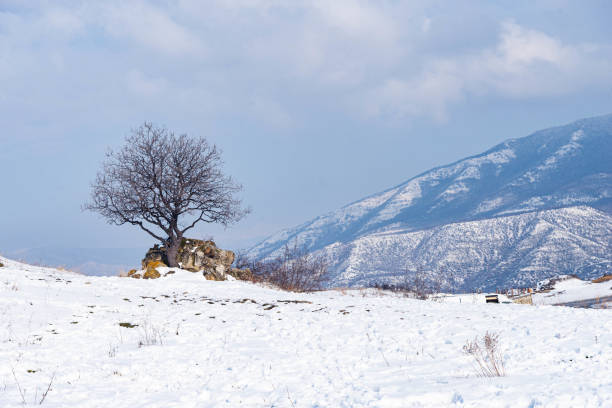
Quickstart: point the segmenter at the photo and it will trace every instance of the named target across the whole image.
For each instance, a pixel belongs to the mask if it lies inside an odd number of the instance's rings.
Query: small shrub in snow
[[[505,376],[505,370],[500,348],[498,333],[490,333],[487,331],[481,340],[477,335],[473,341],[467,341],[463,348],[463,352],[473,358],[476,364],[477,371],[480,376],[489,377],[496,377]]]
[[[54,372],[50,378],[48,383],[41,389],[41,388],[37,386],[35,395],[33,397],[33,405],[42,405],[47,397],[47,396],[52,389],[54,378],[55,380],[56,373]],[[30,405],[27,401],[27,390],[24,388],[22,388],[20,383],[15,372],[14,368],[11,368],[14,380],[22,402],[24,406]],[[30,373],[35,373],[35,370],[26,370]]]
[[[149,321],[145,319],[140,326],[140,337],[138,343],[138,348],[145,346],[158,345],[163,345],[163,341],[166,334],[165,330],[161,329],[153,324]]]
[[[250,260],[240,254],[235,263],[236,267],[242,269],[246,268],[250,269],[253,275],[254,281],[268,283],[285,290],[300,292],[312,291],[321,289],[328,276],[328,261],[322,256],[317,256],[309,253],[304,249],[294,245],[293,247],[285,246],[282,254],[276,258],[271,260],[260,262]]]
[[[406,270],[402,280],[395,283],[375,283],[373,286],[378,289],[387,290],[402,294],[407,297],[425,300],[440,293],[441,287],[441,282],[439,277],[428,277],[423,270],[417,269],[414,273],[410,270]]]

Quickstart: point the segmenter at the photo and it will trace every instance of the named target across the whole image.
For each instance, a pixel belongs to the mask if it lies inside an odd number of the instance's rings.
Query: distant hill
[[[11,251],[2,254],[8,257],[34,264],[55,267],[63,267],[67,269],[87,275],[98,276],[111,276],[118,275],[120,271],[127,271],[133,268],[140,267],[140,261],[147,249],[142,248],[74,248],[56,247],[48,246],[50,247],[28,248]]]
[[[273,256],[286,244],[298,243],[309,250],[328,254],[332,262],[332,286],[362,286],[377,283],[394,283],[418,269],[422,270],[432,279],[440,279],[446,287],[466,289],[529,285],[556,274],[574,273],[583,278],[593,277],[612,269],[612,114],[577,121],[567,125],[539,131],[525,137],[506,141],[481,154],[427,171],[397,186],[353,203],[300,225],[273,235],[249,250],[247,254],[260,259]]]

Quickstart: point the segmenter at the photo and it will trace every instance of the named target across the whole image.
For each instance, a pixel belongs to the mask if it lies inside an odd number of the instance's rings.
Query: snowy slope
[[[595,308],[612,308],[612,280],[605,281],[596,283],[571,277],[568,277],[555,283],[553,288],[547,291],[536,293],[532,295],[532,303],[539,305],[550,305],[569,304],[581,302]]]
[[[473,288],[492,290],[498,288],[527,287],[542,279],[558,274],[576,273],[588,279],[599,277],[612,268],[612,216],[589,207],[571,207],[475,221],[450,224],[414,232],[397,230],[365,235],[350,242],[331,245],[320,251],[336,262],[330,266],[337,272],[328,284],[332,287],[370,286],[377,283],[400,283],[406,274],[420,269],[432,279],[441,279],[443,289],[469,290]]]
[[[609,231],[612,197],[612,114],[578,121],[568,125],[540,131],[524,138],[508,140],[484,153],[421,174],[396,187],[356,202],[294,228],[279,232],[250,249],[248,254],[259,259],[274,256],[285,244],[296,242],[312,251],[322,250],[339,255],[334,264],[348,266],[358,263],[384,262],[384,257],[392,254],[378,253],[378,260],[363,259],[356,261],[354,252],[349,249],[357,245],[356,241],[381,234],[422,232],[447,225],[475,221],[488,223],[486,228],[496,228],[492,219],[570,207],[578,207],[578,230],[560,228],[568,235],[562,239],[590,239],[583,236],[583,230],[598,229],[594,234]],[[503,269],[490,263],[489,259],[479,258],[472,261],[464,258],[457,261],[480,273],[490,273],[492,266],[496,274],[508,275],[517,270],[525,271],[523,264],[508,264]],[[497,251],[506,252],[514,258],[524,255],[528,248],[519,253],[505,241],[507,234],[505,220],[498,223],[501,230],[489,230],[489,238]],[[607,218],[603,230],[582,215],[585,206],[589,206],[597,216]],[[612,261],[609,234],[594,244],[607,251],[606,261]],[[597,251],[571,264],[569,268],[580,268],[599,256]],[[422,259],[435,258],[433,253],[423,253],[419,260],[406,253],[407,263],[420,264]],[[546,250],[535,240],[529,250],[541,253],[541,257],[548,257]],[[440,251],[447,253],[455,251],[450,235]],[[508,283],[517,279],[534,283],[540,276],[509,278]],[[382,265],[381,270],[395,274],[394,265]],[[353,273],[344,269],[335,269],[334,274]],[[435,271],[437,266],[428,264],[428,269]],[[461,282],[467,281],[468,277],[458,277]],[[348,280],[335,275],[335,280]],[[512,245],[517,245],[520,241],[512,240]],[[596,273],[587,269],[584,273]],[[347,260],[352,253],[353,261]],[[551,259],[549,265],[555,265]]]
[[[38,404],[51,382],[43,407],[276,407],[452,407],[553,406],[608,407],[612,405],[612,311],[545,306],[435,303],[385,295],[374,290],[330,291],[311,294],[288,293],[240,282],[210,282],[198,275],[181,271],[162,279],[148,281],[114,277],[90,277],[20,264],[0,258],[6,266],[0,269],[0,406],[7,408]],[[461,352],[466,341],[488,330],[500,333],[506,378],[478,378],[469,358]],[[134,328],[121,327],[119,323],[139,324]]]

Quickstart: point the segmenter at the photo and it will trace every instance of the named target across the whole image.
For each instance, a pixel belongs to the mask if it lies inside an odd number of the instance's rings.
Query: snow
[[[458,180],[473,179],[480,179],[480,171],[478,167],[474,166],[469,166],[461,173],[459,177],[454,180],[460,181]]]
[[[540,280],[561,273],[572,273],[591,279],[600,276],[606,270],[605,262],[610,263],[610,235],[612,231],[612,216],[589,207],[557,209],[531,213],[449,224],[424,230],[412,230],[400,228],[364,235],[346,243],[336,242],[316,252],[335,262],[331,265],[332,275],[329,286],[370,286],[374,283],[399,283],[408,271],[419,267],[426,271],[444,271],[441,275],[444,290],[451,289],[448,277],[455,278],[454,289],[468,290],[477,285],[486,290],[504,288],[533,286]]]
[[[537,293],[532,296],[533,302],[537,304],[558,304],[593,299],[604,299],[612,296],[612,280],[599,283],[594,283],[575,278],[569,278],[558,282],[554,285],[554,289],[548,292]],[[602,302],[603,304],[612,303],[612,299],[607,302]]]
[[[510,148],[506,148],[498,151],[496,151],[484,156],[475,158],[468,161],[470,164],[479,166],[485,163],[490,163],[499,165],[507,163],[516,158],[516,155],[514,150]]]
[[[409,182],[404,186],[395,194],[378,214],[377,216],[370,220],[367,226],[376,224],[377,223],[394,218],[404,209],[412,205],[415,200],[421,197],[420,178]]]
[[[504,201],[504,197],[498,197],[488,200],[484,200],[477,208],[474,214],[478,214],[494,210],[502,205]]]
[[[486,295],[497,295],[499,303],[510,303],[512,302],[506,295],[493,293],[470,293],[468,294],[440,294],[435,296],[430,300],[437,302],[445,303],[464,304],[482,304],[486,303]]]
[[[154,281],[112,277],[89,277],[52,269],[28,266],[0,258],[5,267],[0,268],[0,406],[5,408],[37,405],[52,379],[52,383],[42,407],[388,407],[573,406],[612,407],[612,311],[548,306],[420,301],[373,290],[341,290],[304,294],[284,292],[239,281],[213,282],[204,280],[201,275],[182,271]],[[465,342],[488,331],[499,332],[507,377],[479,378],[468,356],[461,352]],[[140,325],[132,328],[118,326],[121,322]]]
[[[321,232],[330,228],[330,225],[342,231],[353,222],[357,221],[368,214],[371,211],[382,205],[397,194],[398,188],[393,188],[382,193],[373,195],[361,200],[348,205],[340,209],[318,217],[308,222],[296,227],[283,230],[267,238],[267,239],[250,249],[250,256],[260,257],[262,253],[268,258],[272,258],[280,254],[285,243],[290,240],[292,245],[296,243],[299,245],[309,245],[316,241],[317,237]],[[265,252],[271,247],[275,249],[267,253]]]
[[[459,182],[453,184],[449,187],[441,194],[439,196],[440,199],[447,201],[449,201],[455,198],[459,194],[464,193],[469,191],[469,189],[463,182]]]
[[[585,138],[585,134],[583,130],[577,130],[571,134],[569,143],[563,145],[550,156],[546,158],[542,164],[525,173],[521,179],[514,184],[518,185],[522,182],[534,183],[540,179],[546,172],[556,168],[556,167],[560,161],[572,156],[583,146],[578,141]]]

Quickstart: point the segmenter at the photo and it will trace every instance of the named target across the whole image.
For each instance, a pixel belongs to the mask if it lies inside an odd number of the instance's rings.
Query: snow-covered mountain
[[[250,249],[248,254],[259,259],[272,256],[286,244],[295,242],[311,251],[319,251],[330,255],[333,264],[330,285],[355,286],[397,281],[409,271],[421,270],[446,284],[465,289],[476,287],[487,288],[528,285],[554,274],[571,273],[587,278],[612,270],[612,114],[578,121],[567,125],[543,130],[526,137],[508,140],[483,153],[423,173],[397,186],[353,203],[296,227],[279,232]]]

